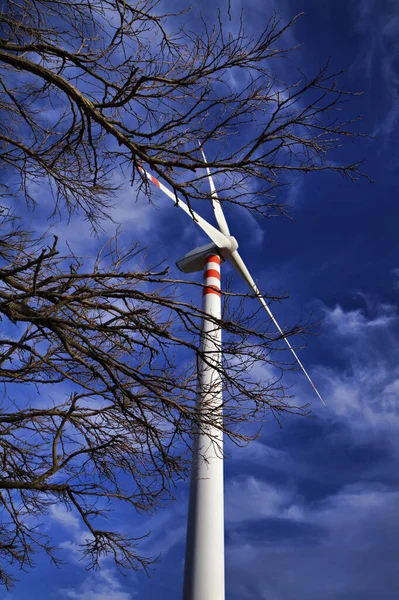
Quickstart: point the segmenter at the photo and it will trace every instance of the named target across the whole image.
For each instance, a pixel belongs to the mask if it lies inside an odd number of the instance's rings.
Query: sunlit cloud
[[[84,600],[132,600],[137,597],[136,591],[126,590],[127,585],[122,585],[121,581],[117,578],[113,572],[108,569],[103,569],[88,576],[77,586],[59,590],[59,597],[68,600],[79,600],[84,598]]]

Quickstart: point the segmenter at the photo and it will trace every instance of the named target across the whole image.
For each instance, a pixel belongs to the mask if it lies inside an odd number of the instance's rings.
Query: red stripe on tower
[[[214,286],[207,286],[203,291],[203,296],[210,294],[214,294],[218,296],[219,297],[221,297],[221,292]]]
[[[210,294],[214,294],[220,297],[221,296],[220,289],[220,257],[217,255],[210,255],[205,258],[204,265],[205,269],[204,274],[204,282],[205,286],[203,290],[203,296]],[[206,268],[206,266],[212,262],[212,268]],[[217,280],[217,283],[214,281]]]
[[[207,264],[211,262],[217,263],[219,265],[221,264],[220,257],[219,255],[210,255],[205,258],[204,264]]]
[[[219,280],[221,279],[220,272],[214,269],[210,269],[204,272],[204,281],[206,278],[213,277]]]

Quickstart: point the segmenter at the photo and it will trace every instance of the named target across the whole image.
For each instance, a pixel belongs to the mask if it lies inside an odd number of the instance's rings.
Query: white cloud
[[[140,548],[145,556],[156,556],[161,555],[162,559],[177,545],[184,541],[186,533],[186,521],[182,517],[187,507],[186,503],[177,503],[169,508],[165,508],[156,514],[149,517],[140,524],[140,528],[135,535],[139,535],[143,532],[151,531],[151,535],[141,541]]]
[[[260,598],[282,600],[300,595],[308,600],[317,600],[321,595],[329,600],[340,598],[364,598],[368,600],[377,597],[394,598],[383,593],[396,589],[395,581],[399,556],[396,540],[399,532],[396,516],[399,493],[379,484],[361,483],[351,484],[319,501],[305,504],[292,488],[279,489],[278,495],[280,510],[279,514],[274,514],[275,503],[269,487],[259,480],[254,488],[253,478],[241,482],[241,501],[245,497],[250,501],[255,488],[259,495],[258,510],[252,516],[257,525],[257,535],[240,526],[237,520],[238,529],[229,533],[230,542],[227,547],[227,567],[231,598],[250,599]],[[273,528],[267,524],[261,525],[265,517],[275,519],[284,524],[284,535],[273,535]],[[283,510],[283,504],[288,501],[292,503]],[[264,509],[269,503],[272,510]],[[363,575],[359,579],[359,566]],[[229,523],[230,528],[234,528],[235,523]]]
[[[398,371],[385,366],[383,362],[375,363],[371,361],[365,364],[352,362],[349,366],[347,372],[340,372],[332,368],[318,368],[318,380],[324,381],[325,396],[327,404],[327,413],[323,414],[324,408],[314,407],[316,413],[327,422],[345,424],[345,435],[350,435],[353,443],[380,441],[383,445],[391,444],[399,456],[399,443],[393,434],[399,426],[399,390]]]
[[[240,228],[235,227],[238,238],[237,242],[240,242],[240,235],[243,231],[247,232],[247,238],[245,241],[246,245],[261,247],[263,243],[265,232],[258,219],[251,213],[247,209],[237,206],[230,213],[235,216],[236,222],[240,224]],[[229,226],[230,225],[229,212],[225,210]],[[231,231],[232,235],[235,235],[235,231]]]
[[[226,521],[229,523],[241,523],[245,521],[256,520],[263,518],[279,517],[290,502],[292,494],[289,490],[277,488],[251,476],[247,478],[232,479],[228,480],[225,489],[226,508],[225,509]]]
[[[50,517],[53,521],[67,529],[71,532],[80,532],[80,523],[78,518],[71,510],[67,510],[63,505],[57,504],[53,504],[50,508]]]
[[[290,207],[297,205],[301,199],[305,202],[305,181],[304,177],[301,173],[300,175],[290,177],[290,183],[285,187],[283,192],[284,196],[284,203]]]
[[[82,550],[81,546],[85,544],[88,540],[92,539],[92,535],[82,524],[82,523],[76,514],[72,511],[66,509],[62,504],[55,504],[50,507],[49,515],[53,525],[60,525],[62,529],[58,535],[62,534],[62,530],[66,530],[68,534],[69,538],[60,542],[57,546],[67,552],[68,560],[75,564],[81,564],[82,556]]]
[[[325,529],[329,534],[323,540],[323,544],[342,543],[346,537],[352,541],[357,540],[359,545],[367,544],[367,539],[363,534],[364,528],[376,512],[387,510],[387,506],[393,506],[399,499],[399,491],[394,491],[386,487],[370,483],[355,483],[345,486],[336,493],[325,498],[318,502],[306,505],[293,503],[282,516],[297,521],[319,526]]]
[[[132,600],[137,594],[133,591],[127,591],[116,577],[109,569],[103,569],[100,571],[92,574],[88,577],[80,584],[74,588],[69,588],[60,590],[60,597],[69,600]]]
[[[136,593],[131,591],[128,592],[118,579],[115,571],[108,567],[103,566],[111,564],[112,560],[106,557],[101,560],[102,567],[99,571],[93,572],[76,586],[59,590],[60,597],[68,600],[72,600],[84,598],[84,600],[131,600],[136,597]],[[69,511],[60,504],[54,504],[50,509],[50,517],[53,523],[62,527],[62,529],[67,530],[70,538],[59,543],[59,547],[66,551],[68,555],[68,559],[75,565],[82,565],[81,545],[92,537],[90,532],[83,528],[80,519],[71,511]],[[131,575],[129,580],[133,580],[135,576]],[[81,575],[82,571],[80,568],[78,573]]]
[[[253,442],[249,443],[246,447],[242,448],[232,443],[231,454],[234,461],[243,461],[270,465],[274,466],[278,465],[279,468],[286,464],[290,459],[289,454],[284,451],[267,445],[258,440],[254,440]]]
[[[364,65],[367,76],[374,83],[377,77],[381,79],[381,101],[386,103],[386,108],[383,112],[383,116],[376,128],[374,135],[382,134],[389,138],[394,132],[399,121],[399,79],[396,66],[399,55],[399,22],[398,11],[399,5],[398,0],[387,0],[382,10],[380,0],[364,0],[352,4],[357,14],[357,20],[356,27],[365,40],[358,58],[359,64]]]
[[[229,480],[226,489],[226,518],[229,526],[234,528],[235,523],[240,525],[245,521],[254,521],[258,522],[263,519],[280,519],[314,525],[324,528],[328,535],[323,538],[323,543],[329,544],[340,539],[344,534],[352,538],[356,535],[361,535],[362,526],[370,519],[371,513],[385,510],[389,506],[393,506],[399,501],[399,492],[379,484],[357,482],[344,486],[337,492],[312,503],[306,503],[293,486],[275,486],[253,476]]]
[[[335,334],[342,335],[357,335],[368,328],[383,328],[389,326],[393,321],[397,319],[394,308],[389,305],[381,305],[381,309],[380,314],[373,318],[368,319],[361,309],[350,310],[346,311],[338,305],[333,309],[325,309],[325,323],[333,328]]]
[[[323,388],[328,407],[328,418],[338,418],[350,426],[352,431],[368,430],[375,433],[397,426],[399,422],[399,373],[398,364],[399,356],[397,308],[391,304],[377,301],[362,294],[356,294],[361,297],[366,306],[365,310],[359,308],[347,310],[338,305],[333,308],[323,308],[325,317],[323,322],[325,343],[330,345],[330,351],[335,353],[338,360],[344,363],[339,367],[334,364],[317,368],[317,380],[324,382]],[[324,414],[315,408],[321,418]]]

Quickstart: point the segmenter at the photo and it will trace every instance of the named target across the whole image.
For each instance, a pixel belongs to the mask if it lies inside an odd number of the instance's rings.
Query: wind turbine
[[[219,229],[212,226],[141,166],[139,171],[185,211],[210,238],[211,243],[192,250],[176,263],[181,272],[190,273],[204,270],[203,307],[204,315],[201,334],[201,359],[198,372],[199,390],[197,403],[199,411],[211,410],[214,426],[209,425],[197,433],[193,450],[186,546],[183,600],[224,600],[224,511],[223,488],[223,438],[221,430],[222,418],[222,389],[220,372],[222,352],[220,327],[216,324],[221,318],[220,264],[227,259],[243,278],[259,300],[295,358],[320,400],[324,402],[303,365],[261,294],[238,252],[238,243],[230,233],[203,150],[200,148],[208,175],[215,218]]]

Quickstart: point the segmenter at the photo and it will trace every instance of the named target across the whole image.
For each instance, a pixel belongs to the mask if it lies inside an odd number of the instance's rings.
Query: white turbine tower
[[[222,353],[220,328],[214,322],[221,319],[220,268],[221,262],[228,260],[247,283],[259,300],[295,358],[320,400],[325,403],[299,358],[267,305],[238,252],[238,242],[231,235],[219,201],[205,155],[201,148],[209,180],[213,207],[219,230],[206,221],[147,171],[139,167],[140,172],[183,209],[211,239],[211,244],[194,249],[177,262],[178,267],[184,274],[204,270],[203,307],[204,314],[201,337],[201,350],[203,358],[199,365],[198,412],[212,411],[212,421],[220,427],[209,425],[197,433],[193,450],[186,546],[183,600],[224,600],[224,512],[223,489],[223,437],[221,432],[222,418],[222,389],[220,371]]]

